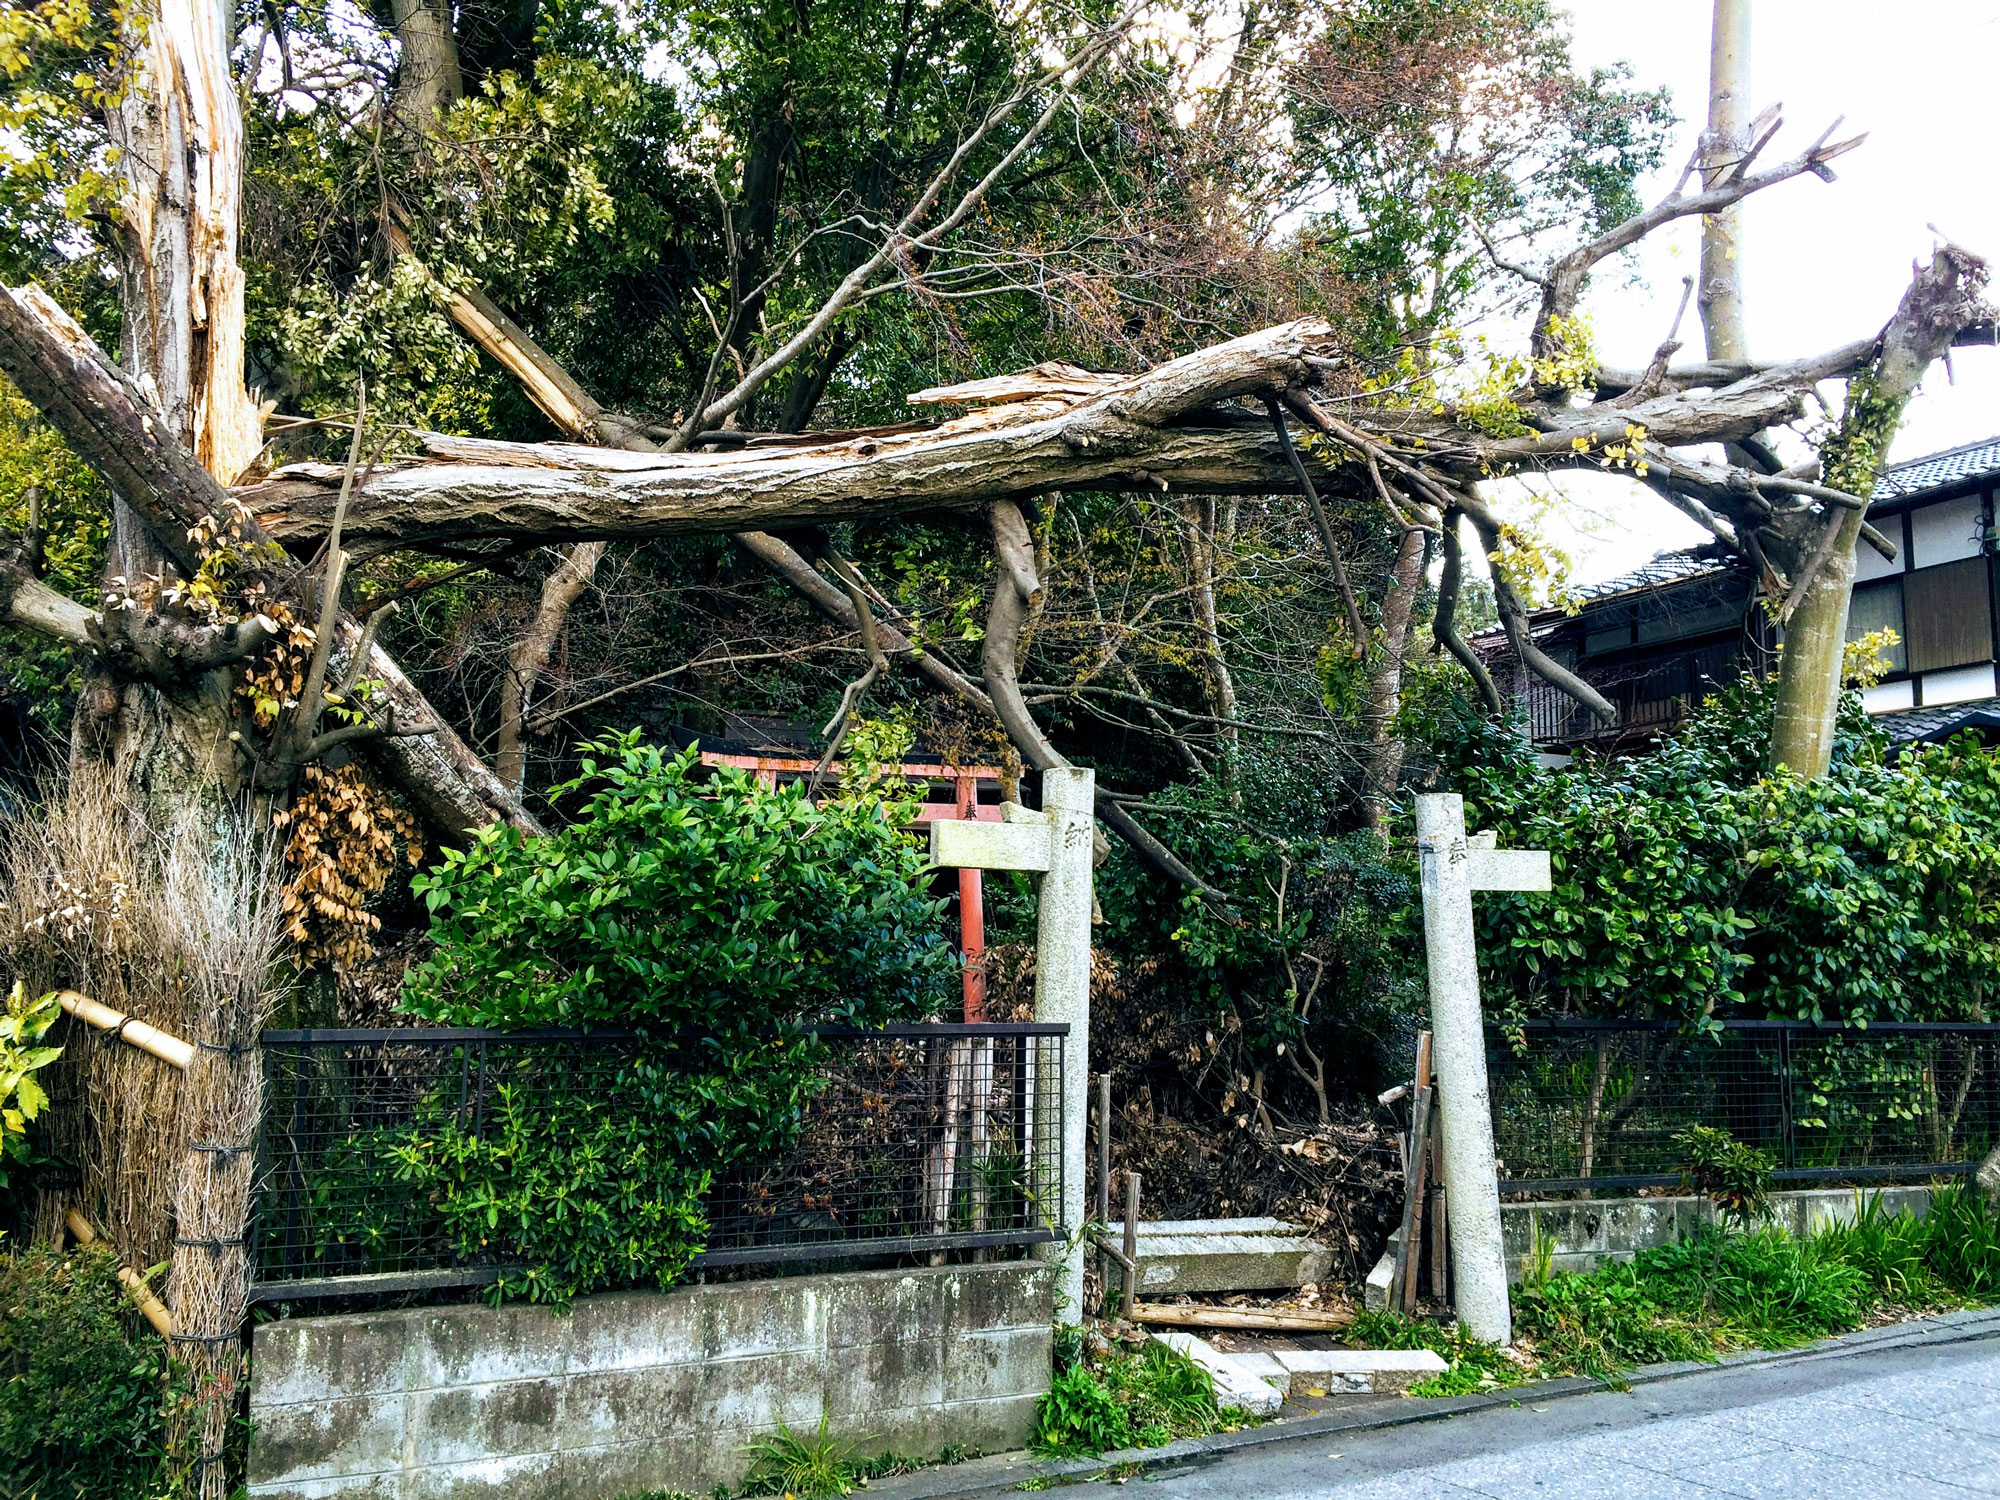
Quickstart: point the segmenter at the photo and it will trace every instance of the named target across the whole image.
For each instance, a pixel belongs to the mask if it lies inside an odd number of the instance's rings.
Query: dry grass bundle
[[[247,1267],[245,1247],[263,1083],[256,1039],[274,1003],[274,970],[284,939],[281,848],[261,816],[217,795],[185,798],[168,823],[156,823],[122,797],[103,773],[86,765],[0,838],[0,869],[12,893],[0,935],[6,961],[31,985],[72,987],[195,1043],[196,1057],[185,1074],[105,1035],[71,1023],[52,1089],[53,1144],[77,1175],[46,1194],[37,1229],[52,1228],[72,1197],[139,1266],[169,1260],[167,1292],[177,1350],[198,1392],[179,1434],[193,1460],[204,1498],[229,1493],[223,1445],[237,1406]]]
[[[156,897],[166,840],[133,815],[101,773],[87,771],[47,789],[38,807],[0,832],[0,877],[8,888],[0,933],[6,967],[36,992],[70,987],[185,1039],[194,1035],[194,1003],[172,973],[180,946]],[[168,1259],[172,1237],[172,1178],[189,1137],[181,1071],[73,1020],[52,1035],[66,1050],[45,1076],[53,1104],[45,1119],[50,1150],[70,1171],[45,1179],[36,1237],[54,1239],[66,1209],[74,1205],[116,1244],[129,1262],[143,1267]]]

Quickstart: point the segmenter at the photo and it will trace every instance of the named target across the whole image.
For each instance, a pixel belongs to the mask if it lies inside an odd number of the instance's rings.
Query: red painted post
[[[986,1019],[986,987],[982,871],[976,868],[960,868],[959,873],[960,932],[964,964],[963,991],[964,1020],[970,1024],[984,1023]],[[956,814],[961,821],[975,818],[977,803],[977,779],[970,776],[960,776],[956,782]]]

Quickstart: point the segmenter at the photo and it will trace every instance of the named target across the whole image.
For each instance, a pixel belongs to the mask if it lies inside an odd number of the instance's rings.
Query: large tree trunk
[[[1381,610],[1381,660],[1370,682],[1367,715],[1369,744],[1363,802],[1366,825],[1379,835],[1384,831],[1404,760],[1404,743],[1392,732],[1400,706],[1400,680],[1410,641],[1415,601],[1428,553],[1427,532],[1411,526],[1404,533],[1390,572],[1389,585]]]
[[[463,84],[449,0],[391,0],[391,9],[401,53],[395,87],[395,109],[412,133],[425,133],[434,125],[437,115],[463,96]]]
[[[244,384],[244,282],[236,257],[241,185],[242,121],[228,59],[233,10],[218,0],[161,0],[146,20],[139,74],[112,120],[124,190],[119,207],[126,363],[177,441],[221,484],[247,469],[261,447],[261,415]],[[239,1407],[246,1195],[213,1200],[222,1217],[203,1211],[216,1179],[246,1177],[261,1089],[254,1058],[257,1006],[214,1014],[195,1068],[205,1086],[182,1079],[176,1108],[189,1133],[179,1157],[133,1156],[107,1140],[97,1147],[171,1180],[177,1242],[164,1296],[174,1318],[173,1349],[192,1380],[194,1404],[177,1412],[171,1438],[194,1468],[201,1500],[222,1500],[234,1487],[224,1461],[225,1439]],[[228,672],[218,668],[166,686],[102,676],[78,713],[73,746],[79,775],[89,759],[101,760],[133,817],[133,838],[170,827],[190,847],[219,851],[241,836],[230,790],[237,782]],[[139,510],[117,498],[105,590],[141,595],[180,572]],[[230,870],[194,870],[191,906],[231,912]],[[155,974],[156,994],[137,993],[150,1014],[171,1016],[182,975]],[[254,998],[264,993],[266,952],[257,972],[238,979]],[[251,814],[249,838],[265,836],[260,808]]]
[[[1773,559],[1787,570],[1793,585],[1780,668],[1768,763],[1813,779],[1829,770],[1838,708],[1857,543],[1864,517],[1860,508],[1830,508],[1814,528],[1799,526],[1786,533]],[[1841,425],[1822,450],[1823,480],[1832,489],[1863,497],[1870,496],[1906,407],[1925,372],[1948,349],[1960,329],[1982,312],[1979,296],[1989,275],[1984,261],[1948,244],[1918,273],[1882,336],[1879,353],[1871,365],[1849,379]]]

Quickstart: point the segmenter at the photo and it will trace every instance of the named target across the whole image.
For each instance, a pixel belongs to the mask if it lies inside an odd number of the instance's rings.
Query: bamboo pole
[[[192,1045],[170,1034],[72,990],[63,990],[57,997],[64,1012],[102,1030],[111,1031],[141,1050],[184,1071],[191,1065],[196,1051]]]
[[[168,1310],[153,1293],[143,1277],[121,1263],[117,1268],[118,1277],[139,1308],[142,1314],[161,1337],[170,1338],[172,1331],[171,1317]],[[99,1238],[93,1226],[78,1211],[71,1209],[65,1215],[66,1226],[80,1245],[87,1247],[97,1243]]]

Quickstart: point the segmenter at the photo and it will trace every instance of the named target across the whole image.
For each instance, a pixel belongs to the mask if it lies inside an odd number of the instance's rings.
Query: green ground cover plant
[[[1219,1405],[1211,1376],[1183,1353],[1151,1339],[1136,1352],[1113,1352],[1088,1363],[1078,1360],[1060,1371],[1038,1408],[1033,1450],[1049,1456],[1092,1456],[1127,1447],[1155,1447],[1182,1438],[1251,1425],[1256,1419],[1238,1408]]]
[[[1588,1273],[1552,1272],[1532,1265],[1513,1293],[1515,1355],[1464,1337],[1455,1328],[1389,1313],[1363,1313],[1348,1332],[1353,1347],[1434,1349],[1450,1362],[1446,1373],[1413,1387],[1415,1396],[1453,1395],[1540,1378],[1580,1375],[1616,1382],[1626,1370],[1652,1363],[1710,1359],[1737,1349],[1794,1347],[1861,1326],[1880,1316],[1974,1306],[2000,1297],[2000,1212],[1973,1189],[1955,1185],[1936,1189],[1928,1215],[1884,1211],[1877,1196],[1862,1199],[1853,1222],[1801,1238],[1771,1226],[1736,1233],[1718,1227]]]

